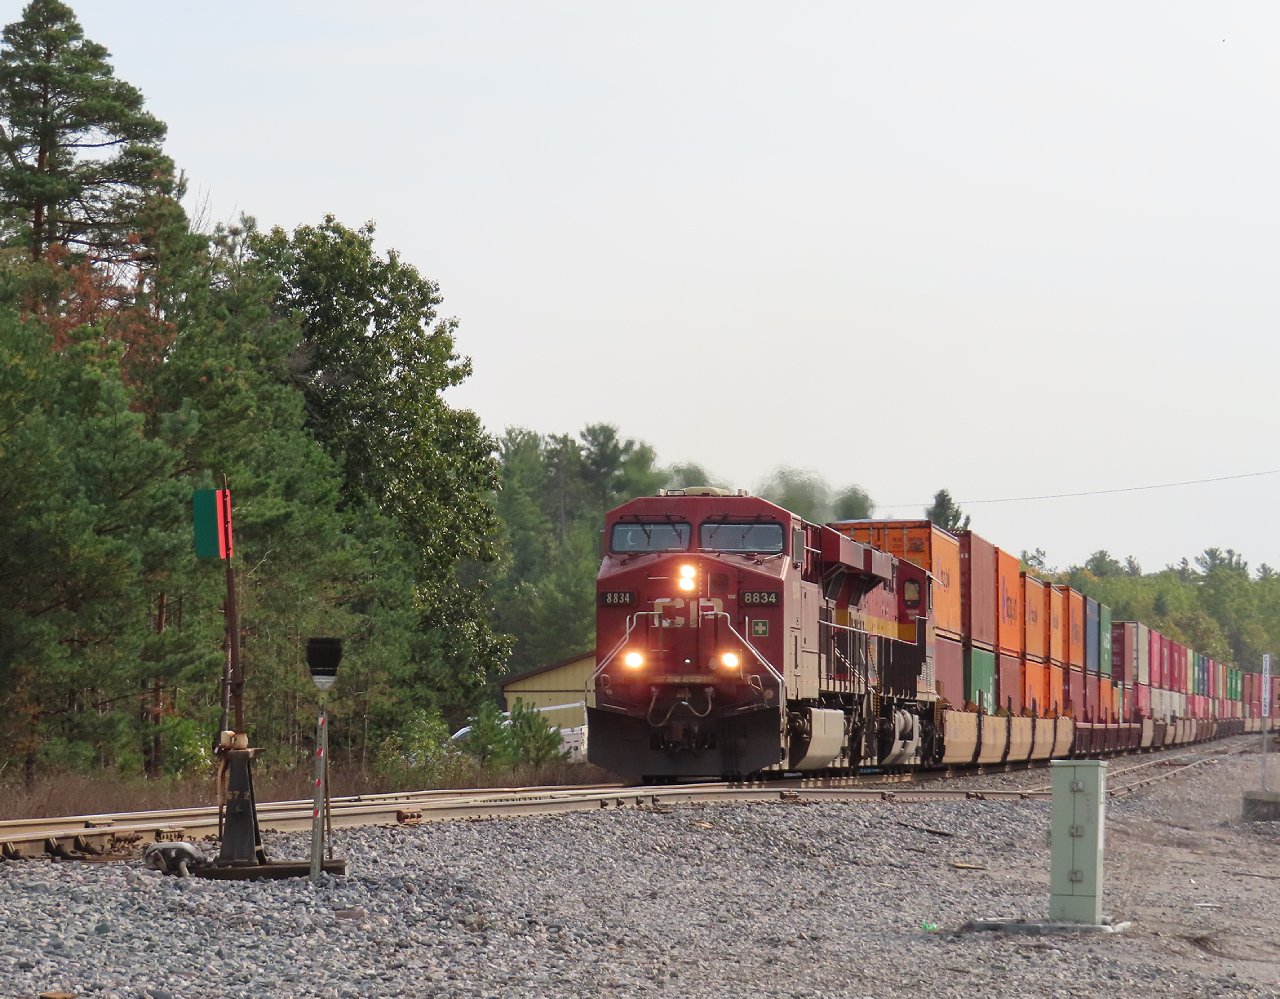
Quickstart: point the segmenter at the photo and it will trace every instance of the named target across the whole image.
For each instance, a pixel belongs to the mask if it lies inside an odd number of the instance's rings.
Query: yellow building
[[[502,681],[501,688],[505,710],[511,710],[517,700],[542,712],[550,726],[562,728],[575,728],[585,725],[585,707],[589,704],[594,706],[594,692],[587,689],[596,666],[594,650],[515,675]]]

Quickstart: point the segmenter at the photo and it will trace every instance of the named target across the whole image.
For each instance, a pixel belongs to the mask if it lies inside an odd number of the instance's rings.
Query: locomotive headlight
[[[623,661],[625,666],[632,669],[639,669],[644,663],[644,657],[640,652],[632,651],[625,654]]]
[[[678,587],[683,591],[689,592],[695,590],[697,583],[697,574],[696,569],[693,565],[685,564],[680,567],[679,572]]]
[[[729,669],[736,669],[740,664],[740,658],[738,654],[734,652],[725,652],[720,657],[720,661],[723,666]]]

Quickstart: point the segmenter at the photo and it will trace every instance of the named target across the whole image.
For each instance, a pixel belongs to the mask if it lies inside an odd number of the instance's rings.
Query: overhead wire
[[[1280,474],[1280,469],[1270,470],[1232,475],[1145,485],[1049,494],[973,500],[961,500],[955,501],[958,506],[968,506],[1014,502],[1021,502],[1125,493],[1163,489],[1193,485],[1261,477]],[[922,503],[877,504],[885,508],[922,505],[928,507],[933,501]]]

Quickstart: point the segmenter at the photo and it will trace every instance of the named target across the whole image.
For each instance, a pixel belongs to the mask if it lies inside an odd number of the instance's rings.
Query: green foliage
[[[152,197],[173,195],[176,187],[172,165],[159,149],[166,126],[144,110],[141,92],[115,77],[105,47],[87,39],[71,8],[57,0],[31,0],[18,20],[3,29],[4,50],[0,55],[0,178],[8,239],[21,242],[38,261],[50,245],[60,244],[96,259],[123,259],[131,255],[140,217]]]
[[[874,505],[868,492],[857,485],[849,485],[835,493],[822,476],[815,472],[780,465],[756,485],[755,493],[812,523],[822,523],[834,520],[866,519],[872,515]]]
[[[512,732],[494,701],[486,700],[481,705],[463,742],[465,751],[482,764],[492,764],[508,765],[514,760],[515,750]]]
[[[374,251],[372,223],[353,231],[327,215],[320,225],[248,235],[254,258],[278,280],[272,304],[275,315],[296,322],[297,335],[286,363],[291,383],[300,389],[305,406],[305,426],[341,471],[342,508],[349,513],[375,508],[416,553],[414,580],[422,634],[434,636],[415,650],[423,667],[412,676],[416,685],[435,685],[455,716],[468,709],[481,692],[489,665],[506,657],[507,642],[490,629],[488,598],[479,582],[457,572],[460,563],[492,560],[498,525],[490,497],[498,478],[492,442],[473,413],[448,406],[442,393],[470,375],[470,362],[454,353],[455,320],[438,320],[439,288],[392,252],[383,257]]]
[[[932,505],[924,511],[925,515],[930,522],[954,534],[969,529],[971,519],[968,515],[964,514],[945,488],[936,493]]]
[[[567,760],[568,755],[562,748],[562,740],[559,730],[549,724],[542,713],[525,705],[523,701],[517,700],[511,709],[509,723],[512,755],[515,762],[537,766]]]
[[[833,499],[833,515],[835,520],[847,520],[868,519],[873,516],[874,504],[868,492],[857,485],[850,485],[839,491]]]
[[[722,488],[732,488],[732,486],[706,470],[706,468],[698,463],[688,462],[672,465],[668,470],[666,488],[681,488],[697,486],[710,486]]]
[[[374,764],[376,772],[395,788],[465,786],[474,772],[473,763],[461,746],[450,739],[449,729],[439,714],[431,711],[419,710],[406,717],[402,728],[385,737],[378,749]]]

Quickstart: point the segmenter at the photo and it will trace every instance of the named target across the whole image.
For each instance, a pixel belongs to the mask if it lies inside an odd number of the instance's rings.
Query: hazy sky
[[[555,434],[603,421],[654,445],[662,462],[693,461],[747,489],[778,464],[815,470],[834,486],[862,484],[884,515],[915,517],[941,486],[962,502],[1140,486],[1280,470],[1276,444],[1280,298],[1280,5],[1265,3],[439,2],[71,0],[89,36],[110,48],[117,74],[140,87],[169,130],[167,149],[191,180],[190,208],[217,222],[247,211],[269,226],[376,220],[380,240],[439,283],[476,373],[451,399],[475,410],[493,433],[513,424]],[[1162,490],[968,506],[975,530],[1010,550],[1044,547],[1052,566],[1081,562],[1096,548],[1136,557],[1149,571],[1214,544],[1280,567],[1280,473]]]

